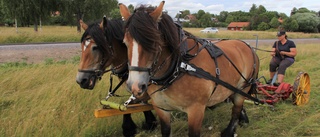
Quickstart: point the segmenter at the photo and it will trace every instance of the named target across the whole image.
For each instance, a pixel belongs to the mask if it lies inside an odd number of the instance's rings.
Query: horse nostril
[[[147,84],[142,84],[139,86],[142,92],[145,92],[147,89]]]
[[[82,79],[81,82],[79,82],[77,81],[78,84],[83,85],[87,83],[88,79]]]

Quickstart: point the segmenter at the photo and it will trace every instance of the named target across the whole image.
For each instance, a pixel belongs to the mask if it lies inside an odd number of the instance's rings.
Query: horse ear
[[[80,25],[85,31],[88,27],[87,24],[85,24],[80,18],[79,23],[80,21]]]
[[[121,16],[125,19],[123,20],[127,20],[130,16],[131,14],[129,10],[124,4],[120,3],[119,2],[119,7]]]
[[[101,25],[99,25],[102,30],[105,28],[103,27],[107,25],[107,20],[106,16],[104,16],[101,23],[99,24]]]
[[[152,12],[149,14],[154,20],[154,21],[159,22],[161,18],[162,13],[165,1],[162,1],[158,7]]]

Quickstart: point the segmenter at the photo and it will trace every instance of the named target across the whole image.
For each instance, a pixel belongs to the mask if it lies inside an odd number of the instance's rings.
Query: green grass
[[[93,110],[100,108],[99,100],[106,96],[109,84],[109,75],[105,74],[101,81],[98,82],[94,90],[85,90],[80,88],[75,82],[75,78],[79,61],[79,57],[75,57],[69,60],[56,62],[50,59],[45,59],[43,63],[37,64],[28,64],[21,62],[4,63],[0,65],[0,136],[46,136],[50,137],[65,136],[83,136],[87,137],[96,136],[122,136],[122,131],[121,126],[122,120],[122,116],[116,116],[104,118],[94,118]],[[309,73],[311,80],[311,91],[310,102],[303,106],[294,106],[291,102],[291,98],[277,103],[273,110],[266,106],[258,106],[250,104],[245,104],[250,121],[249,124],[243,127],[238,127],[237,134],[242,137],[254,137],[252,136],[272,137],[320,136],[320,95],[318,91],[320,84],[319,76],[320,70],[320,51],[319,44],[302,44],[297,47],[298,53],[296,62],[287,71],[285,81],[293,84],[294,79],[301,70]],[[230,119],[231,109],[232,105],[229,103],[223,103],[212,109],[207,108],[201,132],[204,137],[219,136],[221,131],[226,127]],[[172,133],[173,136],[187,136],[187,115],[181,112],[173,112]],[[134,113],[133,118],[139,127],[137,136],[141,137],[154,136],[161,136],[159,125],[155,131],[150,132],[141,130],[141,125],[144,120],[142,113]],[[268,65],[270,58],[269,53],[257,51],[261,60],[260,75],[268,76]],[[118,94],[126,96],[119,98],[114,97],[109,100],[120,103],[127,99],[128,95],[124,88],[120,88]],[[262,49],[269,49],[271,46],[261,46]]]

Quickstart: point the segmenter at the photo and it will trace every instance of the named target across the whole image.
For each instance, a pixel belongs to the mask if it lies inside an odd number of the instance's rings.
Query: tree
[[[278,28],[280,24],[278,20],[278,18],[274,17],[273,17],[269,23],[270,27],[273,28]]]
[[[250,14],[252,15],[256,14],[257,8],[256,4],[252,4],[252,6],[249,11]]]
[[[259,24],[257,30],[262,31],[270,29],[270,26],[267,24],[269,23],[263,22]]]
[[[311,11],[304,7],[301,8],[300,8],[295,12],[298,13],[309,13]]]
[[[131,3],[128,7],[128,8],[131,14],[132,13],[134,12],[134,7]]]
[[[212,26],[213,22],[212,24],[211,14],[207,12],[206,14],[205,12],[204,16],[203,14],[199,20],[201,23],[200,27],[207,27]]]
[[[256,14],[262,14],[266,12],[267,11],[265,7],[261,5],[260,4],[257,10],[256,9]]]
[[[299,28],[298,22],[294,19],[290,18],[288,18],[284,20],[283,24],[283,28],[287,31],[292,31],[293,32],[298,30]]]
[[[294,15],[297,11],[298,10],[295,6],[291,11],[290,16]]]
[[[320,16],[319,18],[316,14],[312,13],[297,13],[290,17],[294,20],[296,20],[299,26],[299,31],[306,32],[318,32],[318,28],[317,27],[320,23]]]
[[[57,0],[13,0],[15,1],[7,0],[2,0],[3,2],[3,7],[7,8],[3,9],[4,13],[9,17],[7,18],[12,18],[16,20],[19,20],[19,24],[22,26],[28,26],[32,24],[34,25],[34,30],[37,31],[38,29],[38,24],[42,19],[46,19],[50,17],[50,13],[57,5],[55,4],[59,1]]]
[[[221,22],[225,22],[226,19],[228,15],[228,11],[221,11],[219,15],[217,17],[220,23]]]
[[[196,15],[197,19],[200,19],[205,13],[205,11],[203,10],[199,10],[197,13],[197,17]]]
[[[117,8],[118,1],[116,0],[89,0],[91,1],[85,0],[64,0],[62,3],[61,12],[63,17],[66,18],[69,24],[73,24],[76,23],[77,27],[77,31],[79,32],[81,31],[79,21],[80,19],[87,20],[101,20],[104,15],[108,16],[106,17],[111,17],[111,13],[115,14],[114,13],[113,9]]]
[[[225,22],[229,24],[230,23],[234,21],[234,17],[232,15],[228,15]]]

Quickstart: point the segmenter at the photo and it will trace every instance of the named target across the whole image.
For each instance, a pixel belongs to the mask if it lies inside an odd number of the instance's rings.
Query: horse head
[[[104,26],[106,19],[105,17],[102,22],[100,24],[98,23],[93,23],[89,25],[85,24],[82,20],[80,20],[80,24],[81,26],[85,31],[82,36],[81,41],[81,46],[82,50],[80,62],[78,72],[76,78],[76,82],[82,87],[80,88],[89,89],[93,89],[95,85],[97,79],[100,79],[103,74],[106,67],[110,66],[113,56],[113,51],[112,47],[107,40],[107,39],[104,32]]]
[[[164,61],[172,59],[170,58],[165,59],[162,57],[169,57],[172,52],[177,50],[169,47],[178,46],[178,36],[177,29],[170,16],[162,13],[164,4],[166,2],[162,1],[158,7],[154,7],[143,5],[135,9],[134,13],[132,15],[126,6],[120,3],[119,6],[121,14],[125,21],[126,21],[125,26],[124,42],[127,46],[128,51],[129,71],[129,77],[127,81],[127,86],[132,93],[136,96],[138,96],[146,91],[150,80],[150,78],[154,77],[158,75],[164,74],[157,69],[164,66],[166,67],[171,64]]]

